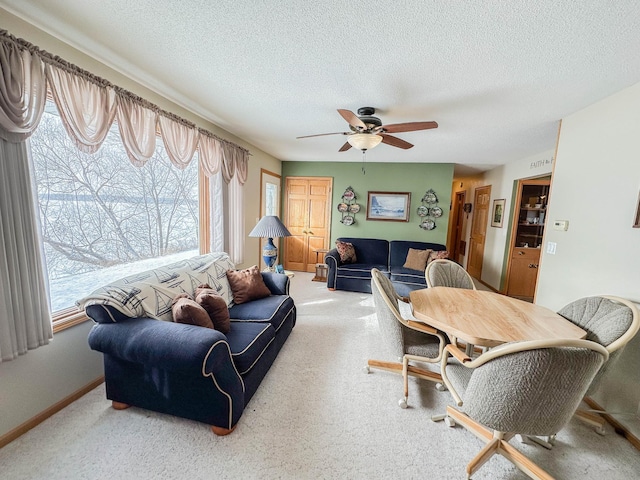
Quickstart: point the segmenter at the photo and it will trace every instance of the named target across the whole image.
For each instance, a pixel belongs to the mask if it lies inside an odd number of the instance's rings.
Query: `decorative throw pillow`
[[[207,311],[195,301],[190,298],[188,294],[184,293],[179,295],[174,298],[172,309],[173,317],[173,321],[177,323],[190,324],[213,329],[214,327]]]
[[[352,243],[344,242],[336,240],[336,248],[339,254],[342,263],[356,263],[357,261],[356,255],[354,247]]]
[[[245,303],[249,301],[266,297],[272,294],[264,282],[257,265],[255,265],[245,270],[227,270],[226,275],[230,285],[233,296],[234,303],[239,304]]]
[[[429,257],[427,264],[428,264],[432,261],[438,259],[449,259],[449,252],[445,250],[443,251],[432,251]]]
[[[424,271],[425,269],[432,251],[431,249],[421,250],[409,248],[406,259],[405,264],[402,266],[405,268]]]
[[[213,324],[214,329],[226,334],[230,331],[230,317],[228,308],[225,300],[221,296],[217,294],[216,290],[210,288],[208,284],[201,284],[196,290],[196,296],[195,301],[206,310]]]

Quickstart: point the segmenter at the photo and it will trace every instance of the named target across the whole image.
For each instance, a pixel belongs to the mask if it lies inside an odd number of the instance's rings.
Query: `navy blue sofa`
[[[91,348],[103,353],[107,398],[113,401],[114,408],[138,407],[207,423],[217,435],[224,435],[233,431],[244,410],[294,327],[296,319],[296,307],[289,294],[289,278],[285,275],[262,271],[263,278],[272,296],[229,307],[231,327],[227,334],[207,328],[142,316],[132,317],[122,312],[125,308],[117,308],[103,302],[107,294],[115,294],[122,290],[121,285],[136,284],[128,282],[109,289],[105,287],[79,302],[85,309],[88,316],[96,322],[89,335],[88,341]],[[209,284],[222,280],[225,270],[218,267],[216,275],[215,264],[208,267]],[[140,290],[150,287],[161,293],[164,286],[147,281],[147,285],[138,285]],[[189,291],[188,282],[182,280],[180,288]],[[162,273],[175,271],[164,267]],[[180,280],[173,277],[173,285]]]
[[[357,263],[343,264],[336,249],[330,250],[325,256],[325,262],[328,267],[327,287],[331,290],[342,290],[367,293],[371,293],[371,268],[377,268],[391,279],[398,294],[407,297],[410,291],[426,287],[426,281],[424,271],[403,268],[409,249],[445,251],[446,245],[424,242],[395,240],[391,241],[376,239],[341,237],[336,240],[353,244],[356,255]]]

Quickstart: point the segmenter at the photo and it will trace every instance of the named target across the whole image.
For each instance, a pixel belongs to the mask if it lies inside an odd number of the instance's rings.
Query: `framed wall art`
[[[367,213],[366,220],[409,222],[410,199],[411,192],[386,192],[368,191]]]
[[[491,227],[497,227],[502,228],[503,224],[504,213],[505,203],[505,199],[495,199],[493,202],[493,207],[491,221]]]

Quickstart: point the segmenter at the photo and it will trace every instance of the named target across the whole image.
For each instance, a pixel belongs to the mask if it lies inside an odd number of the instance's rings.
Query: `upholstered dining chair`
[[[427,287],[440,286],[476,290],[475,284],[472,278],[464,268],[457,263],[447,259],[437,259],[432,261],[426,266],[425,273]],[[454,336],[448,335],[451,343],[457,344],[458,340]],[[473,345],[467,345],[467,354],[471,354],[474,348]]]
[[[475,290],[476,288],[472,278],[464,268],[455,262],[447,259],[437,259],[430,262],[425,269],[426,282],[428,287],[440,286],[469,289]]]
[[[587,332],[586,339],[596,342],[604,346],[609,353],[609,359],[601,368],[588,389],[586,396],[593,394],[601,385],[603,379],[616,362],[626,345],[636,334],[640,328],[640,320],[636,306],[631,302],[623,298],[612,296],[594,296],[577,300],[563,307],[558,313]],[[590,411],[578,410],[575,415],[581,420],[593,425],[598,433],[604,434],[604,418],[597,414]]]
[[[436,363],[440,362],[446,341],[445,336],[433,328],[421,322],[404,318],[400,312],[398,300],[408,301],[397,294],[390,279],[374,267],[371,271],[371,286],[377,318],[380,330],[388,348],[388,352],[400,361],[393,362],[369,359],[365,370],[369,372],[371,368],[375,368],[402,374],[404,382],[404,396],[398,403],[403,408],[407,408],[408,392],[408,377],[412,376],[436,382],[441,385],[442,379],[439,373],[419,367],[409,362],[415,362]]]
[[[586,340],[555,339],[507,343],[494,348],[473,359],[451,344],[446,346],[441,362],[442,376],[460,410],[452,406],[447,407],[447,425],[454,426],[457,422],[487,443],[465,468],[468,478],[495,454],[501,454],[532,478],[551,479],[551,476],[508,442],[516,434],[544,436],[555,433],[565,426],[571,418],[596,374],[609,355],[606,349],[598,343]],[[455,362],[450,361],[449,354],[459,361]],[[440,420],[443,416],[436,416],[432,420]]]

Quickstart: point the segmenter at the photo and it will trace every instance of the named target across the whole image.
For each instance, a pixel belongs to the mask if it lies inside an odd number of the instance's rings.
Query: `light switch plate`
[[[554,242],[548,242],[547,245],[546,253],[553,255],[555,255],[556,251],[556,246],[558,245]]]

